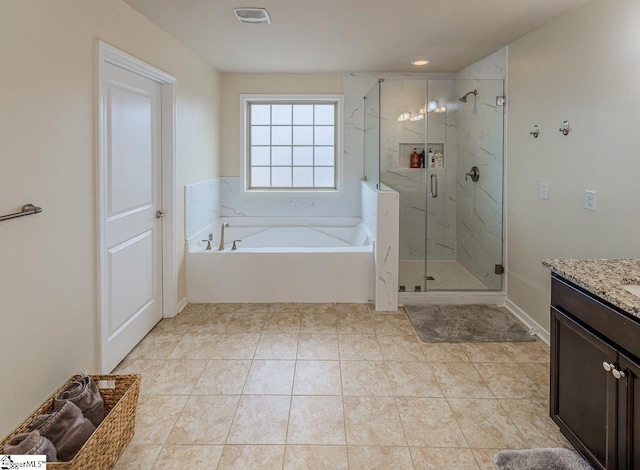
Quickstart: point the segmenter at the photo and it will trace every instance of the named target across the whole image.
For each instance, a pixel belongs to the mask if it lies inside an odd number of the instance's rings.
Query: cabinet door
[[[598,469],[616,469],[616,382],[611,373],[604,370],[603,363],[615,364],[617,359],[617,351],[564,313],[551,306],[551,386],[550,415],[570,442]]]
[[[623,372],[625,376],[619,380],[618,391],[619,414],[618,433],[618,468],[631,469],[636,469],[640,468],[640,384],[638,381],[640,377],[640,365],[635,361],[619,352],[619,369]]]

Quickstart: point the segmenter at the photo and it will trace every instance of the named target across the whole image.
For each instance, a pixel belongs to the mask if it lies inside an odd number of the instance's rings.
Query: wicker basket
[[[107,414],[105,418],[71,461],[47,463],[47,469],[70,470],[100,470],[113,468],[123,451],[132,438],[134,433],[136,409],[138,400],[140,383],[140,375],[91,375],[93,379],[100,388]],[[54,397],[64,389],[65,383],[15,429],[0,442],[0,447],[15,435],[29,431],[28,426],[36,416],[52,411]],[[108,381],[109,385],[115,384],[115,388],[101,388],[101,381]],[[80,376],[74,376],[70,380],[80,378]]]

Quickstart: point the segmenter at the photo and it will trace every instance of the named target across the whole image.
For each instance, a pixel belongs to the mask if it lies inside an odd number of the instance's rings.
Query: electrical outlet
[[[596,191],[589,190],[585,190],[584,195],[584,208],[588,210],[596,211]]]
[[[544,200],[548,200],[549,198],[549,187],[548,183],[540,183],[539,186],[539,198]]]

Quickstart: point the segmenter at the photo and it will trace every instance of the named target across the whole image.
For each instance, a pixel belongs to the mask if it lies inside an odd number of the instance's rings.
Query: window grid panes
[[[249,189],[336,189],[336,142],[337,102],[321,102],[301,101],[253,102],[249,101],[247,111]]]

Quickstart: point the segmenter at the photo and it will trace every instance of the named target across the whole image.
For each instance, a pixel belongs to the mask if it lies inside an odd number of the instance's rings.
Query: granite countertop
[[[541,263],[554,273],[583,288],[589,292],[605,300],[632,315],[640,318],[640,297],[634,295],[623,289],[622,285],[640,284],[640,259],[545,259]]]

